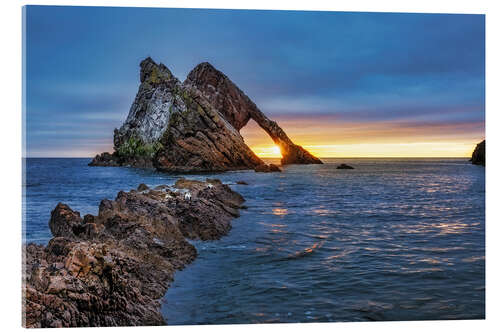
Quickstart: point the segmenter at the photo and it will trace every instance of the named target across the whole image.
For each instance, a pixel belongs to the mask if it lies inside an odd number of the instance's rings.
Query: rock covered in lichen
[[[250,169],[264,162],[257,157],[245,143],[243,138],[237,130],[224,118],[222,114],[203,98],[197,89],[185,88],[181,93],[187,107],[185,111],[172,113],[169,124],[160,141],[162,147],[155,156],[153,163],[158,170],[169,172],[191,172],[222,171],[244,169]]]
[[[108,151],[101,154],[96,155],[88,165],[91,166],[112,167],[123,166],[127,166],[139,168],[153,168],[152,158],[153,152],[148,155],[140,155],[131,153],[127,154],[121,154],[115,151],[111,155]]]
[[[228,233],[231,227],[231,219],[237,216],[244,199],[218,180],[192,181],[181,179],[172,187],[164,185],[151,189],[142,183],[141,191],[119,192],[114,200],[102,200],[97,216],[86,215],[82,218],[79,213],[62,203],[58,204],[52,212],[49,223],[53,236],[46,247],[29,243],[24,248],[24,326],[29,327],[125,326],[150,325],[163,325],[165,321],[160,312],[160,301],[173,278],[174,271],[182,268],[196,258],[196,250],[186,239],[215,240]]]
[[[161,138],[168,124],[171,114],[177,111],[183,112],[187,109],[181,96],[175,88],[181,85],[179,80],[173,76],[169,69],[163,64],[156,64],[149,56],[140,63],[140,85],[136,96],[125,122],[114,134],[114,147],[117,151],[124,148],[122,146],[131,140],[136,140],[145,145],[153,145]]]

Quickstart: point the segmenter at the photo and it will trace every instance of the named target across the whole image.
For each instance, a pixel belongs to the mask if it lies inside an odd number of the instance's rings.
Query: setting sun
[[[280,158],[282,157],[280,148],[278,146],[274,145],[272,146],[255,146],[251,147],[252,151],[254,151],[256,155],[257,155],[262,158]]]
[[[278,146],[274,146],[273,148],[272,146],[272,152],[273,154],[281,156],[281,151],[279,147]]]

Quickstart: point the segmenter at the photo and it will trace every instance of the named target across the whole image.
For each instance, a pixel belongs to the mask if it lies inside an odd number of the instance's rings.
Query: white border
[[[498,115],[500,111],[498,86],[500,52],[499,50],[500,15],[496,1],[426,0],[415,1],[381,0],[356,0],[338,2],[313,0],[304,1],[290,0],[227,1],[215,0],[206,1],[180,0],[163,1],[105,0],[73,1],[69,0],[49,1],[2,0],[0,13],[2,50],[1,129],[2,182],[1,201],[2,213],[0,242],[2,259],[1,272],[0,315],[2,319],[0,324],[4,330],[21,330],[21,159],[21,79],[22,75],[21,30],[21,6],[26,4],[61,5],[78,5],[158,7],[206,8],[263,9],[362,11],[446,13],[473,13],[486,14],[487,47],[486,106],[486,131],[488,140],[487,195],[487,305],[486,320],[474,321],[448,321],[367,323],[298,324],[199,326],[140,328],[151,331],[166,330],[180,332],[206,331],[211,332],[232,332],[236,329],[243,332],[252,332],[256,329],[266,331],[300,332],[310,330],[326,332],[333,329],[345,332],[434,332],[448,330],[459,332],[482,331],[497,331],[500,324],[498,313],[499,305],[498,252],[499,223],[496,208],[498,200],[499,177],[494,169],[498,164],[498,148],[499,144]],[[135,328],[106,328],[105,331],[130,330]]]

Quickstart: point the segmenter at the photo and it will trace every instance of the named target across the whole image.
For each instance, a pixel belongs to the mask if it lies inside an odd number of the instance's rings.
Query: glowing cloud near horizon
[[[398,157],[470,157],[475,145],[475,144],[447,142],[417,142],[402,144],[395,143],[379,144],[369,144],[363,143],[357,144],[335,145],[303,145],[304,148],[314,155],[321,158],[334,157],[349,157],[356,158],[365,157],[369,158]],[[276,151],[276,146],[249,146],[260,158],[282,158],[280,151]]]
[[[297,144],[302,146],[317,157],[372,157],[376,158],[389,157],[470,157],[476,144],[484,138],[484,124],[453,124],[438,126],[395,125],[391,123],[378,123],[374,124],[362,123],[355,124],[338,122],[334,123],[319,119],[315,121],[313,117],[307,121],[283,118],[278,120],[292,140]],[[246,142],[259,157],[266,158],[281,158],[281,152],[268,135],[252,121],[240,131]]]

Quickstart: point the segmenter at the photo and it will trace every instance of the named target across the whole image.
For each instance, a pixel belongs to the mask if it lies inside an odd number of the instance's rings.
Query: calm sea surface
[[[172,286],[167,292],[162,309],[170,324],[224,324],[235,323],[453,319],[485,318],[485,175],[483,167],[471,165],[466,159],[325,159],[325,165],[287,166],[281,174],[264,174],[251,171],[231,172],[215,175],[222,181],[232,184],[239,180],[246,181],[249,185],[230,185],[246,198],[248,208],[235,220],[229,236],[214,242],[194,242],[199,252],[198,259],[184,270],[177,273]],[[87,167],[88,159],[26,159],[24,241],[46,244],[50,237],[48,223],[50,212],[58,202],[66,203],[83,214],[96,214],[100,200],[115,197],[119,190],[128,190],[143,182],[149,185],[172,184],[179,177],[148,170],[125,168]],[[356,170],[336,170],[335,165],[348,162]],[[192,175],[191,178],[203,179],[214,175]]]

